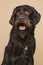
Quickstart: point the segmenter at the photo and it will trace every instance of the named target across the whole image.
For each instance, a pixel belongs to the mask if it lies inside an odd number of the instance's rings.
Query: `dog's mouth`
[[[19,30],[25,30],[26,28],[26,26],[19,26]]]
[[[25,24],[21,23],[18,24],[18,29],[21,31],[27,30],[25,29],[27,28]]]

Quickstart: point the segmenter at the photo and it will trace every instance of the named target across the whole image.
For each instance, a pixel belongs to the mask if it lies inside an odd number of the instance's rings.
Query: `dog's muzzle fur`
[[[28,14],[29,14],[26,10],[25,12],[23,11],[15,13],[17,14],[16,20],[14,24],[15,29],[17,29],[18,30],[17,34],[19,31],[19,34],[23,39],[27,33],[32,27],[31,20],[27,17],[29,17]]]

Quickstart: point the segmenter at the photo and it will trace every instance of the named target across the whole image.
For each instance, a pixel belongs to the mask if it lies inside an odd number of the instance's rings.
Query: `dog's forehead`
[[[31,13],[27,11],[25,11],[25,12],[21,10],[22,11],[19,11],[15,14],[20,15],[26,14],[24,15],[27,15]]]
[[[27,11],[29,13],[33,12],[32,11],[32,7],[28,6],[19,6],[15,8],[16,14],[18,12],[22,12]]]

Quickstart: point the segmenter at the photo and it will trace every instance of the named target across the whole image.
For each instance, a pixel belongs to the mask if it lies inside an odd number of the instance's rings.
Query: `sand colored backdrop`
[[[43,0],[0,0],[0,65],[1,65],[3,59],[3,55],[4,53],[5,47],[7,44],[9,40],[9,37],[10,31],[12,27],[9,23],[9,20],[11,16],[13,10],[16,6],[20,5],[24,5],[24,4],[33,6],[33,8],[34,6],[36,10],[41,14],[41,18],[40,23],[36,26],[35,33],[36,43],[37,41],[36,46],[36,51],[34,57],[34,62],[35,64],[33,65],[43,65]]]

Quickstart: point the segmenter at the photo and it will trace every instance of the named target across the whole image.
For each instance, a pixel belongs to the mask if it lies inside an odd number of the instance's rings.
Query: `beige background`
[[[4,51],[5,47],[7,44],[9,40],[9,37],[10,31],[12,27],[9,23],[9,20],[11,16],[12,12],[15,7],[19,5],[26,4],[30,5],[36,8],[37,11],[41,14],[41,18],[40,23],[36,26],[35,33],[36,43],[37,41],[36,46],[36,51],[34,56],[34,60],[35,62],[34,61],[35,65],[43,65],[43,0],[0,0],[0,65],[2,63]]]

